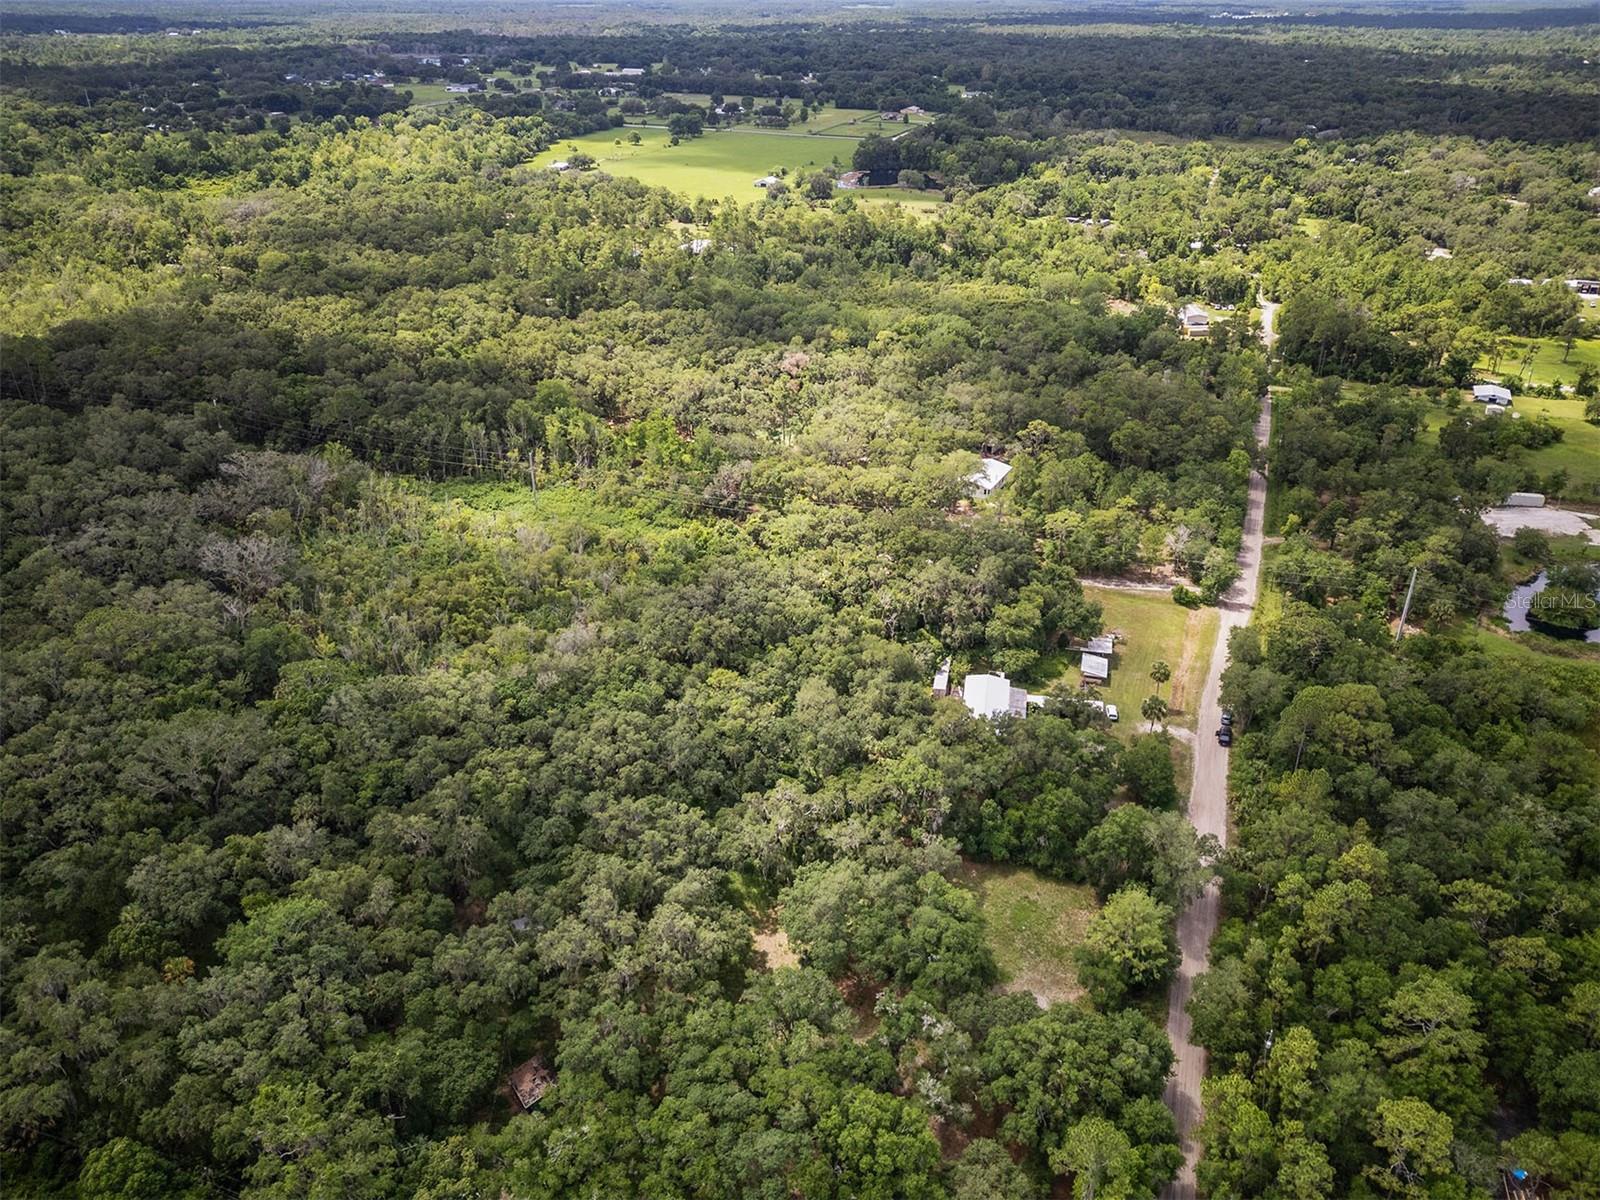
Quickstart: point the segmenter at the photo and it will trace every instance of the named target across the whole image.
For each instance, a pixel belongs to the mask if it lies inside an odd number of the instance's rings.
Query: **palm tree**
[[[1141,715],[1152,725],[1159,723],[1165,732],[1166,720],[1169,711],[1167,703],[1158,695],[1150,695],[1144,699],[1141,705]]]
[[[1160,686],[1170,680],[1172,673],[1170,665],[1165,660],[1157,660],[1152,664],[1149,674],[1151,679],[1156,683],[1158,695]]]

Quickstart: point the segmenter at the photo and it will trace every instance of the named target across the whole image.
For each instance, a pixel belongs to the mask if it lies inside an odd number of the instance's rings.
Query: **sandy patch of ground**
[[[1551,535],[1584,535],[1593,545],[1600,545],[1600,530],[1591,525],[1592,518],[1578,511],[1549,506],[1535,507],[1497,506],[1485,510],[1481,518],[1502,537],[1512,537],[1520,528],[1532,528]]]
[[[763,970],[775,970],[779,968],[800,965],[798,955],[791,947],[786,932],[780,927],[775,926],[769,930],[759,930],[754,933],[753,940],[757,954],[761,957]]]

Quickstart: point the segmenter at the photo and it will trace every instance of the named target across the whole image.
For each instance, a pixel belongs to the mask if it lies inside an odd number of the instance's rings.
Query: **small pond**
[[[1503,614],[1512,632],[1528,632],[1534,628],[1528,620],[1532,597],[1543,591],[1548,582],[1547,572],[1541,571],[1532,581],[1514,588],[1503,609]],[[1600,627],[1590,629],[1580,635],[1575,632],[1568,633],[1546,626],[1538,630],[1552,636],[1579,637],[1590,644],[1600,644]]]

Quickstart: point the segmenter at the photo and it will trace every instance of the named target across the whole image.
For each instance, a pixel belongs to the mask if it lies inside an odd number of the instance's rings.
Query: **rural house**
[[[1012,687],[1005,674],[968,674],[961,685],[961,697],[972,715],[979,717],[1007,716],[1025,717],[1030,703],[1042,703],[1044,698],[1032,696],[1023,689]]]
[[[971,714],[976,717],[992,717],[1004,715],[1025,716],[1030,703],[1037,705],[1044,703],[1045,697],[1029,694],[1025,690],[1012,687],[1008,678],[1000,673],[976,673],[967,675],[960,685],[952,687],[949,683],[953,661],[948,657],[943,660],[934,676],[932,694],[936,699],[949,697],[962,699]]]
[[[980,470],[969,475],[966,480],[977,497],[987,497],[1000,487],[1013,468],[1009,465],[997,459],[985,457],[981,459]]]
[[[1204,337],[1210,334],[1210,316],[1205,310],[1194,304],[1183,306],[1179,313],[1180,328],[1183,334],[1190,337]]]
[[[951,697],[963,700],[972,716],[986,718],[1008,715],[1018,717],[1025,717],[1030,706],[1042,706],[1047,698],[1012,686],[1007,676],[1000,673],[969,673],[960,685],[952,687],[950,683],[952,660],[948,657],[943,660],[934,676],[932,693],[935,698]]]

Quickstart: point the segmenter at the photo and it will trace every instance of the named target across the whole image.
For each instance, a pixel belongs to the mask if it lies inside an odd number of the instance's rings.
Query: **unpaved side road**
[[[1214,735],[1220,724],[1220,679],[1227,664],[1229,633],[1248,623],[1256,599],[1261,563],[1266,480],[1259,470],[1251,473],[1240,557],[1241,577],[1221,600],[1218,637],[1201,693],[1193,779],[1187,814],[1198,832],[1214,834],[1225,845],[1227,832],[1227,783],[1228,751],[1219,746]],[[1166,1200],[1195,1200],[1195,1168],[1200,1150],[1193,1135],[1201,1116],[1201,1085],[1206,1065],[1205,1052],[1190,1041],[1191,1023],[1186,1010],[1196,976],[1205,970],[1210,942],[1218,924],[1220,899],[1216,880],[1180,914],[1176,932],[1182,958],[1170,995],[1166,1031],[1177,1055],[1173,1073],[1166,1086],[1165,1100],[1174,1115],[1185,1156],[1179,1175],[1162,1193]],[[1255,432],[1259,445],[1266,446],[1271,424],[1271,395],[1263,397]]]
[[[1258,304],[1261,314],[1261,325],[1262,341],[1269,354],[1275,346],[1277,338],[1276,317],[1281,304],[1267,299],[1264,293],[1258,293]]]

